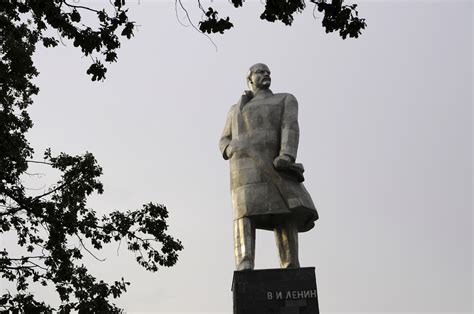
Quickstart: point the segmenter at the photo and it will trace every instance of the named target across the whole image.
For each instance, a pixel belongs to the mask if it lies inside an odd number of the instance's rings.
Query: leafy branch
[[[7,250],[0,251],[0,278],[15,283],[15,293],[8,291],[0,296],[0,312],[13,310],[29,313],[44,312],[49,313],[54,309],[29,293],[31,283],[54,286],[61,302],[57,310],[67,313],[74,310],[80,313],[101,312],[113,313],[121,311],[110,301],[125,292],[129,283],[122,279],[109,284],[91,275],[82,263],[84,253],[93,256],[94,252],[86,246],[89,241],[96,250],[110,242],[128,241],[128,249],[150,257],[138,263],[147,269],[155,271],[159,266],[170,267],[177,262],[177,254],[182,248],[182,243],[166,233],[167,208],[161,205],[146,204],[144,208],[128,212],[134,221],[117,211],[111,215],[99,218],[94,210],[87,207],[87,199],[92,193],[103,194],[103,186],[99,179],[103,171],[91,153],[75,156],[62,153],[54,157],[49,149],[45,152],[44,161],[32,160],[33,150],[26,137],[27,132],[33,125],[27,110],[39,90],[33,80],[38,74],[32,58],[37,45],[41,43],[46,47],[56,47],[62,38],[70,40],[84,55],[93,57],[93,61],[87,71],[93,81],[104,80],[107,69],[104,64],[117,61],[117,51],[123,38],[131,39],[136,24],[129,20],[123,0],[111,1],[113,10],[91,8],[74,4],[63,0],[31,1],[1,1],[0,9],[0,233],[13,233],[16,237],[18,247],[23,248],[26,256],[10,256]],[[32,164],[40,164],[60,171],[60,179],[49,191],[36,195],[29,195],[31,190],[24,186],[21,178]],[[81,24],[82,13],[96,15],[98,26],[94,27]],[[158,246],[154,247],[136,239],[152,239]],[[46,36],[48,30],[58,33],[58,38]],[[79,239],[79,244],[70,242],[74,235]]]
[[[93,248],[99,250],[107,243],[126,241],[128,249],[140,255],[136,257],[137,263],[149,271],[157,271],[160,266],[169,267],[174,265],[178,258],[177,252],[183,249],[181,242],[166,234],[168,213],[165,206],[151,203],[145,204],[141,209],[123,212],[116,211],[99,219],[94,211],[86,207],[86,198],[93,193],[102,194],[103,186],[97,179],[103,172],[90,152],[80,156],[70,156],[63,153],[53,157],[48,149],[45,155],[45,160],[62,173],[61,178],[57,183],[57,187],[36,197],[19,197],[12,195],[14,200],[25,209],[23,215],[5,215],[0,222],[3,232],[16,229],[19,245],[34,253],[36,245],[42,248],[42,254],[18,258],[9,256],[6,250],[0,252],[0,272],[3,278],[15,282],[18,295],[24,296],[19,299],[9,294],[3,295],[0,300],[4,301],[4,309],[10,309],[17,305],[20,300],[34,302],[28,298],[29,277],[34,282],[40,281],[44,285],[53,283],[62,303],[59,309],[63,311],[78,310],[113,312],[119,310],[107,299],[119,297],[125,291],[129,283],[122,280],[110,285],[98,280],[87,272],[86,268],[78,263],[83,257],[83,251],[101,261],[85,244],[85,238],[91,243]],[[67,238],[73,234],[79,239],[80,245],[71,247]],[[45,224],[46,237],[41,238],[38,227]],[[27,309],[26,303],[21,307]]]

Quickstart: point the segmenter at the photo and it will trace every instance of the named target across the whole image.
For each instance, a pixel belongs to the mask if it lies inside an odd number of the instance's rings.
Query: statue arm
[[[220,137],[219,147],[221,152],[224,159],[227,160],[231,157],[227,155],[227,149],[229,145],[232,140],[232,121],[233,111],[234,105],[229,111],[221,138]]]
[[[296,158],[299,141],[299,135],[298,112],[298,103],[296,99],[293,95],[289,94],[285,97],[281,123],[281,143],[279,156],[286,156],[293,160],[290,162],[294,162]]]

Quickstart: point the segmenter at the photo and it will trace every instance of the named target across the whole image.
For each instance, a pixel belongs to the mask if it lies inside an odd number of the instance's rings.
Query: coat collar
[[[269,97],[273,95],[273,92],[269,89],[264,89],[266,90],[261,90],[257,92],[251,100],[251,101],[256,100],[262,100]]]
[[[242,111],[245,105],[255,100],[262,100],[272,96],[273,92],[269,89],[265,89],[267,90],[261,90],[257,93],[254,95],[249,91],[244,93],[239,100],[238,104],[238,108]]]

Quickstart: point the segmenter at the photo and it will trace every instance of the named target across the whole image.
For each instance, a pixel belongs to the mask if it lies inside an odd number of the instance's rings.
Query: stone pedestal
[[[315,267],[307,267],[296,269],[269,269],[246,271],[235,271],[232,285],[234,308],[234,314],[319,314],[319,310],[315,274]]]

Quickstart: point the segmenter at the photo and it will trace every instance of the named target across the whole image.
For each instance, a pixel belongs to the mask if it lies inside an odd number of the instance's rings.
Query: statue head
[[[268,89],[271,84],[270,70],[267,65],[262,63],[258,63],[251,66],[247,75],[247,84],[250,89],[254,92],[259,90]]]

